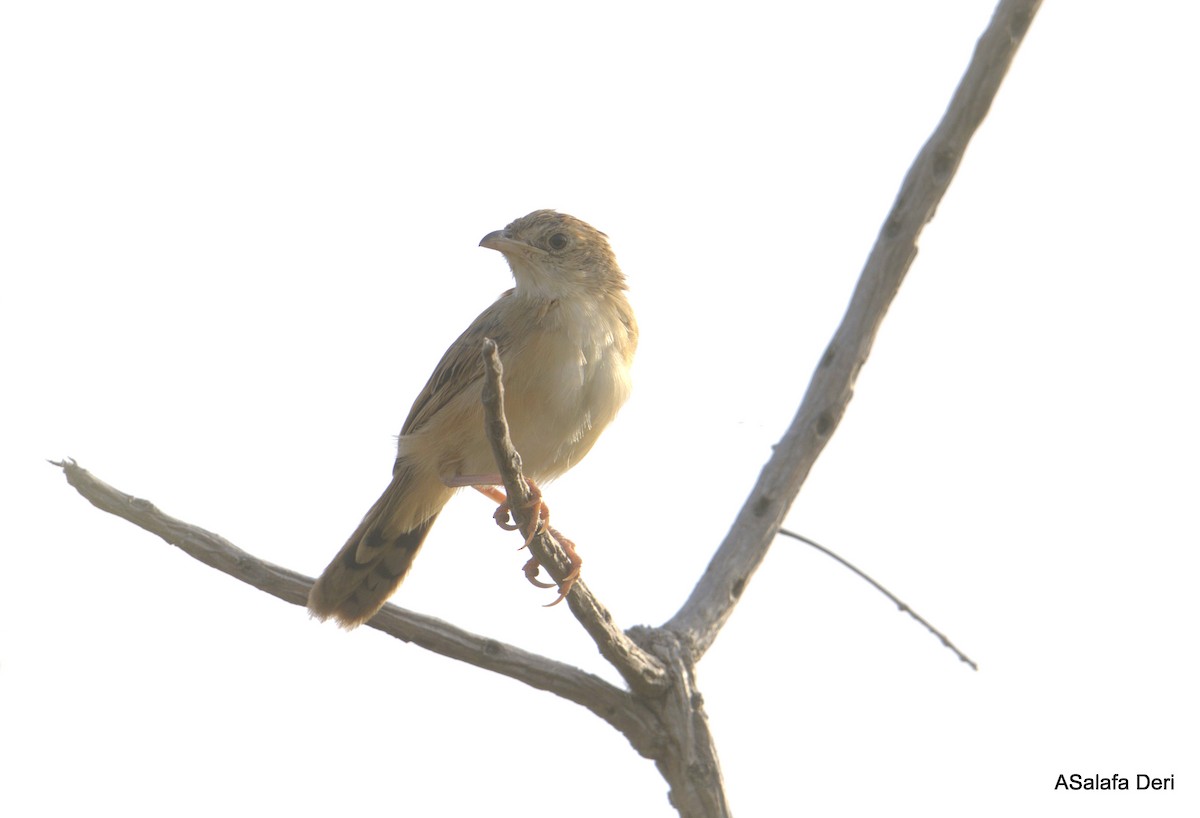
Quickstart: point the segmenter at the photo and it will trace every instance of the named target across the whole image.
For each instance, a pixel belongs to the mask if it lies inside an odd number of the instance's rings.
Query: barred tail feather
[[[315,583],[309,594],[308,607],[311,614],[322,620],[332,618],[348,630],[370,619],[396,590],[408,572],[417,553],[450,492],[439,486],[442,496],[425,506],[427,515],[406,530],[395,522],[407,500],[411,500],[411,482],[401,478],[394,481],[367,514],[358,527]]]

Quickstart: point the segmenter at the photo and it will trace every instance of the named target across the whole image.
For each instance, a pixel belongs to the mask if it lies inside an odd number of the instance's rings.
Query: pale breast
[[[628,366],[633,353],[629,333],[619,314],[590,301],[555,302],[524,344],[514,347],[505,363],[506,411],[514,444],[522,456],[527,472],[536,479],[547,480],[560,475],[583,458],[628,397],[630,390]]]
[[[500,302],[503,322],[512,329],[501,342],[506,414],[513,443],[521,454],[526,474],[539,482],[557,477],[582,459],[628,397],[630,386],[628,370],[637,340],[630,313],[605,304],[603,309],[590,299],[537,300],[513,298]],[[480,388],[477,380],[444,403],[411,433],[401,436],[397,454],[432,481],[441,482],[465,475],[488,476],[497,472],[490,444],[485,437]]]

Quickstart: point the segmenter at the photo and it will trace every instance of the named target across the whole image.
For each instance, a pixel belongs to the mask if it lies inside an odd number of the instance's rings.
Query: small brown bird
[[[626,282],[605,235],[575,217],[541,209],[483,237],[479,245],[502,252],[511,267],[516,285],[478,316],[446,352],[413,405],[401,430],[391,483],[311,589],[309,611],[322,620],[332,617],[349,629],[370,619],[402,582],[437,515],[457,490],[466,486],[494,486],[501,482],[485,432],[481,400],[483,339],[495,340],[504,368],[505,405],[512,441],[522,457],[525,474],[537,482],[553,479],[580,462],[625,401],[630,391],[629,371],[638,340],[637,322],[625,296]]]

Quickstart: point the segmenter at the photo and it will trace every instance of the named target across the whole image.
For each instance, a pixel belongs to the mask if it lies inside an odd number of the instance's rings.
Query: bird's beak
[[[479,246],[495,250],[503,254],[518,253],[526,255],[533,254],[545,255],[545,251],[524,242],[507,237],[502,229],[488,234],[479,242]]]

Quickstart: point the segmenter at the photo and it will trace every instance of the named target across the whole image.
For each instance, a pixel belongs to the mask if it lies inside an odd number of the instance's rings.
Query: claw
[[[523,547],[527,547],[538,533],[549,529],[549,508],[542,500],[542,494],[535,482],[527,478],[530,489],[530,499],[522,508],[530,511],[530,517],[535,523],[526,537]],[[498,499],[500,503],[493,516],[497,524],[502,528],[509,531],[518,530],[521,527],[510,521],[513,508],[507,497],[496,490],[486,491],[480,487],[475,487],[494,499]]]
[[[505,494],[493,486],[489,485],[472,485],[476,490],[498,503],[498,507],[492,516],[499,527],[509,531],[519,530],[520,526],[512,521],[512,505]],[[528,545],[540,530],[545,530],[549,517],[549,508],[542,502],[540,490],[533,481],[527,478],[531,491],[530,502],[522,508],[536,510],[538,525],[526,539],[524,547]]]
[[[510,522],[510,509],[506,499],[498,507],[494,513],[493,517],[498,526],[509,531],[518,530],[519,526]]]
[[[555,600],[543,607],[552,607],[560,603],[566,597],[581,574],[582,559],[578,554],[572,541],[553,528],[547,530],[562,547],[568,558],[571,567],[569,572],[558,585],[559,595]],[[546,588],[554,588],[554,584],[542,582],[536,578],[539,572],[540,564],[536,558],[531,558],[525,565],[523,570],[529,582],[539,587]]]
[[[557,587],[555,583],[546,583],[541,581],[536,578],[539,573],[540,563],[535,557],[531,557],[523,567],[523,571],[528,581],[535,586],[542,588],[553,588]]]

